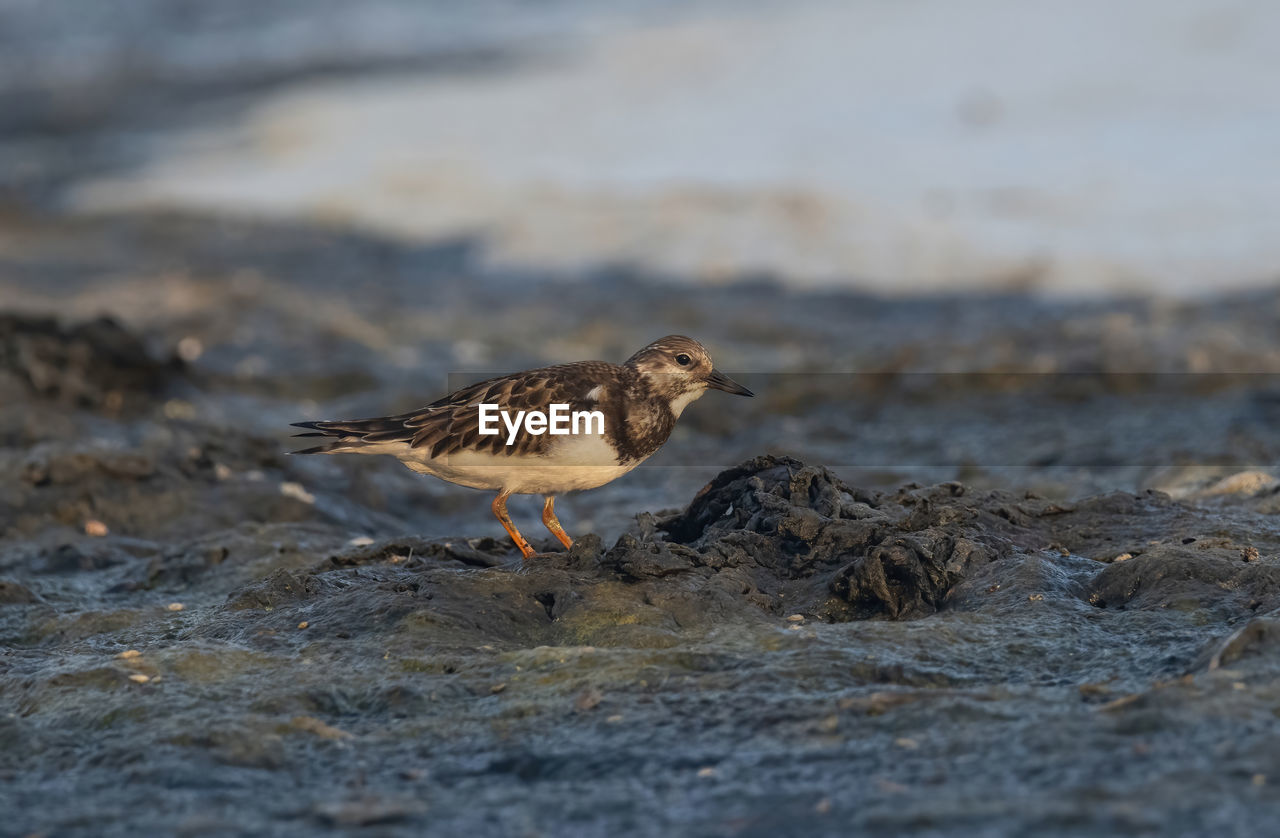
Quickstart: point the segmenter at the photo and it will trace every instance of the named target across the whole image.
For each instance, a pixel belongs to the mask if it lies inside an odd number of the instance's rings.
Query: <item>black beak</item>
[[[706,380],[708,387],[724,391],[732,394],[750,397],[754,395],[751,391],[734,381],[717,370],[713,369]]]

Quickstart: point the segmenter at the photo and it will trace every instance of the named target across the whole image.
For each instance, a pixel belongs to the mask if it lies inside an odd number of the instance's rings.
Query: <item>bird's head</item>
[[[753,396],[752,392],[715,369],[705,348],[697,341],[684,336],[672,335],[660,339],[643,348],[626,361],[624,365],[637,371],[653,395],[667,399],[677,417],[687,405],[699,397],[708,389],[716,389],[743,396]]]

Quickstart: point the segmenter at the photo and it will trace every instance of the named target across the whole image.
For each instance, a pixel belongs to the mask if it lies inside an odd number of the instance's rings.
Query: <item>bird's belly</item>
[[[421,450],[404,446],[393,454],[414,471],[435,476],[453,483],[474,488],[525,494],[556,494],[593,488],[603,485],[632,470],[639,461],[619,465],[615,451],[599,435],[578,435],[565,437],[544,454],[521,456],[483,451],[461,451],[430,459],[422,456]]]

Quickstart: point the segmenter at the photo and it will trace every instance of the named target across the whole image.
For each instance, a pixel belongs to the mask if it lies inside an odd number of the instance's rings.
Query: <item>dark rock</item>
[[[406,562],[412,566],[420,566],[426,563],[453,562],[476,567],[493,567],[502,563],[510,548],[491,537],[437,541],[409,536],[352,548],[332,556],[327,560],[326,565],[333,568],[350,567],[383,562],[393,559]]]
[[[587,571],[594,569],[600,562],[605,552],[601,538],[592,532],[581,536],[577,537],[565,557],[565,564],[568,569]]]
[[[27,587],[10,580],[0,579],[0,605],[32,604],[40,601],[38,596]]]
[[[808,466],[792,457],[760,456],[723,472],[701,489],[684,511],[660,523],[658,527],[668,533],[673,541],[687,544],[714,533],[737,529],[767,533],[780,533],[797,538],[815,537],[821,518],[861,517],[874,507],[878,496],[851,490],[825,468]],[[811,510],[815,516],[796,515],[796,509]],[[853,509],[860,503],[867,511]]]
[[[183,586],[190,584],[200,575],[226,561],[230,553],[229,548],[223,545],[210,545],[186,549],[169,550],[152,560],[147,567],[145,578],[137,587],[144,588]]]
[[[14,374],[38,396],[84,407],[118,410],[135,397],[153,398],[162,393],[182,371],[182,363],[177,357],[159,361],[151,356],[142,340],[111,318],[104,317],[70,326],[62,326],[53,318],[0,313],[0,369]]]
[[[682,545],[647,539],[643,541],[630,533],[621,536],[614,546],[603,557],[604,564],[630,581],[659,578],[690,572],[703,563],[702,558],[698,552]]]
[[[686,510],[656,524],[672,538],[669,544],[647,534],[642,523],[639,535],[625,535],[606,556],[605,562],[629,579],[657,578],[704,568],[718,572],[731,568],[746,570],[738,582],[744,590],[780,591],[788,581],[818,578],[819,582],[797,600],[796,591],[790,592],[789,606],[812,608],[835,620],[881,616],[893,619],[919,618],[940,609],[948,592],[974,568],[1019,549],[1012,536],[1019,533],[1023,542],[1036,541],[1020,524],[1033,518],[1000,495],[970,495],[958,483],[905,492],[891,498],[850,488],[828,471],[793,459],[764,456],[724,472],[700,491]],[[820,603],[830,593],[836,602]]]
[[[37,572],[51,574],[65,574],[106,569],[127,562],[129,555],[110,542],[100,541],[89,541],[77,544],[64,544],[50,550],[42,552],[34,567]]]
[[[908,536],[894,536],[877,545],[839,571],[831,581],[831,591],[854,607],[855,615],[866,616],[880,614],[895,619],[922,617],[937,611],[953,587],[963,580],[973,568],[1008,555],[1012,549],[1011,545],[987,546],[965,537],[957,537],[939,528],[930,528]]]
[[[1272,674],[1280,670],[1280,622],[1274,618],[1254,618],[1224,639],[1216,639],[1202,652],[1191,671],[1211,671],[1224,667],[1236,668],[1260,662],[1267,663]],[[1248,667],[1255,670],[1261,667]]]
[[[294,573],[284,570],[278,570],[261,583],[251,585],[233,592],[228,596],[226,607],[232,610],[240,610],[253,608],[273,610],[284,604],[303,601],[314,597],[319,591],[322,585],[310,573]]]
[[[135,452],[97,451],[82,451],[43,451],[33,455],[23,464],[22,479],[33,486],[74,485],[95,477],[105,477],[125,481],[142,480],[155,474],[155,464],[149,457]]]
[[[1238,615],[1269,610],[1280,605],[1280,567],[1269,564],[1240,562],[1237,548],[1210,546],[1201,549],[1180,545],[1158,545],[1135,557],[1110,564],[1094,578],[1086,593],[1089,602],[1104,608],[1131,608],[1144,610],[1187,607],[1227,609]]]

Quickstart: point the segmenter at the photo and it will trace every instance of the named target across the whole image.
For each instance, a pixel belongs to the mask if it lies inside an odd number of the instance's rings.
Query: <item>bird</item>
[[[467,487],[497,492],[490,508],[526,561],[538,555],[510,519],[506,504],[513,493],[543,496],[542,523],[567,550],[574,544],[553,511],[557,495],[600,487],[633,470],[665,444],[682,412],[710,388],[751,398],[754,394],[716,369],[704,345],[689,337],[670,334],[645,346],[624,362],[586,361],[549,366],[495,377],[457,390],[420,409],[397,415],[366,419],[298,422],[292,426],[307,429],[296,437],[323,437],[329,441],[291,454],[384,454],[394,456],[412,470]],[[557,413],[563,421],[560,433],[553,430]]]

